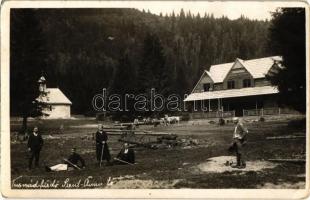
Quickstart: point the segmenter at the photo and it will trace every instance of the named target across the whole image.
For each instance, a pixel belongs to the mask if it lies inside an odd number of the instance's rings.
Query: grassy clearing
[[[95,132],[97,128],[71,128],[75,125],[92,124],[98,123],[93,119],[59,121],[58,120],[34,122],[30,125],[38,124],[44,135],[52,135],[58,137],[53,139],[46,138],[44,147],[41,154],[41,161],[49,165],[57,164],[70,153],[70,149],[75,146],[86,161],[87,168],[81,171],[71,171],[47,173],[42,167],[29,172],[25,170],[27,166],[27,158],[26,143],[11,143],[11,156],[12,180],[21,177],[14,183],[33,183],[44,180],[46,182],[55,180],[59,182],[59,188],[92,188],[96,187],[121,188],[256,188],[280,186],[284,184],[286,188],[294,188],[297,184],[305,182],[305,168],[304,164],[281,163],[273,169],[265,169],[260,171],[211,173],[202,172],[198,170],[197,166],[212,157],[231,155],[226,151],[231,141],[233,127],[232,123],[221,126],[204,123],[193,125],[187,122],[166,127],[141,126],[139,129],[173,133],[178,134],[178,138],[187,138],[198,139],[199,145],[188,148],[178,147],[167,149],[160,149],[154,150],[142,148],[135,148],[137,165],[133,166],[106,166],[99,168],[96,163],[94,141],[83,139],[83,136]],[[246,123],[250,132],[247,146],[245,148],[247,161],[265,160],[275,158],[291,158],[305,154],[305,138],[286,140],[264,140],[269,136],[292,135],[305,135],[305,126],[293,126],[290,119],[279,119],[271,121]],[[119,135],[110,135],[109,142],[112,156],[116,156],[122,144],[118,142]],[[87,181],[88,176],[88,184],[65,185],[66,179],[71,184]],[[61,124],[63,125],[63,134],[55,134]],[[17,122],[13,122],[13,131],[19,126]],[[109,178],[116,183],[108,182]]]

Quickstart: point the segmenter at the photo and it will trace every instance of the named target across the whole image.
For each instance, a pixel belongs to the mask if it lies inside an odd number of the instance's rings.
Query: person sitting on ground
[[[129,147],[128,143],[124,143],[123,146],[123,147],[117,156],[114,160],[114,164],[134,164],[135,162],[135,153],[133,149]]]
[[[230,153],[231,152],[235,152],[236,154],[236,159],[237,163],[236,165],[232,165],[233,168],[245,168],[246,166],[246,164],[243,158],[243,146],[245,145],[246,141],[246,136],[248,132],[248,131],[243,124],[243,123],[240,122],[239,118],[235,117],[234,116],[233,121],[235,125],[233,136],[233,141],[229,148]]]
[[[85,168],[85,162],[83,158],[77,153],[76,152],[76,148],[72,148],[71,150],[71,154],[68,158],[63,160],[64,162],[65,163],[55,165],[50,167],[46,166],[45,167],[46,171],[59,171],[70,170],[68,171],[75,169],[80,169]]]

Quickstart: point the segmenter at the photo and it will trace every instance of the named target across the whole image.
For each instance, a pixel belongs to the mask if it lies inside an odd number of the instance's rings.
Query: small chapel
[[[55,119],[59,118],[66,119],[71,117],[71,107],[72,103],[64,94],[59,88],[47,88],[46,85],[46,80],[44,76],[41,76],[39,80],[38,79],[39,89],[39,95],[36,99],[37,101],[42,102],[47,106],[44,106],[43,111],[41,111],[45,114],[41,117],[44,119]]]

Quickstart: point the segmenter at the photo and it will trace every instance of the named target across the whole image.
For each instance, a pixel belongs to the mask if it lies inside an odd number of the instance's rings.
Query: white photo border
[[[210,3],[212,1],[27,1],[19,0],[17,1],[3,1],[1,7],[1,192],[4,197],[17,198],[114,198],[165,198],[176,198],[180,199],[189,198],[236,198],[275,199],[290,198],[295,199],[306,198],[309,194],[309,114],[309,34],[309,6],[306,2],[300,1],[222,1],[225,7],[225,3],[242,4],[245,2],[258,3],[262,3],[266,6],[273,5],[277,5],[280,7],[304,7],[306,11],[306,70],[307,74],[306,78],[307,82],[307,111],[306,118],[307,126],[306,130],[307,134],[306,141],[306,185],[305,189],[43,189],[33,190],[11,189],[11,181],[10,134],[10,92],[9,88],[10,62],[10,9],[17,8],[127,8],[134,7],[138,5],[149,4],[156,6],[165,6],[166,3],[175,4],[182,3],[187,4],[186,8],[190,8],[190,5]]]

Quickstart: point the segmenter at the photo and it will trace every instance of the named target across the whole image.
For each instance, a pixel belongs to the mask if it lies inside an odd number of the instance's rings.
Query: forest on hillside
[[[47,87],[59,87],[73,103],[72,108],[73,114],[84,114],[93,112],[91,101],[94,95],[102,92],[102,88],[107,88],[109,92],[118,94],[131,93],[145,93],[151,88],[155,88],[157,93],[161,93],[165,96],[172,93],[182,95],[190,92],[204,70],[209,68],[212,64],[231,62],[237,58],[248,59],[271,56],[267,47],[269,22],[248,19],[243,16],[235,20],[231,20],[226,17],[217,18],[207,13],[202,16],[184,12],[176,13],[164,16],[134,9],[15,9],[11,11],[10,52],[10,80],[11,114],[20,114],[25,106],[24,100],[33,98],[38,87],[37,82],[42,73],[47,79]]]

